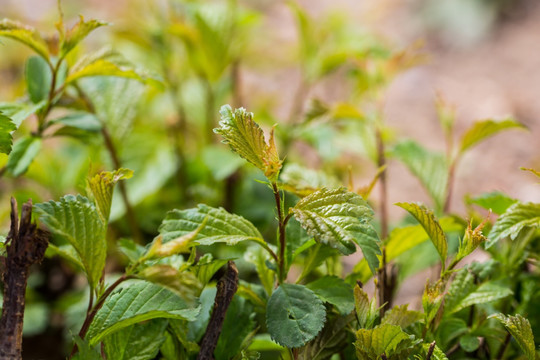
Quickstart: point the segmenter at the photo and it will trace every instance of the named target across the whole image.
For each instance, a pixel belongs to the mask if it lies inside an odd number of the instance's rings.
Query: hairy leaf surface
[[[506,212],[502,214],[492,228],[488,237],[487,247],[489,247],[502,238],[509,237],[514,240],[524,228],[531,227],[536,228],[540,227],[540,203],[530,203],[532,202],[524,203],[518,202],[508,208]]]
[[[422,226],[431,239],[441,258],[443,267],[444,269],[448,248],[446,236],[440,224],[433,213],[433,212],[422,206],[412,203],[396,203],[396,205],[401,207],[409,212]]]
[[[193,308],[188,307],[185,301],[173,292],[162,287],[149,282],[136,280],[124,283],[121,289],[111,294],[103,306],[98,312],[88,331],[86,338],[91,344],[96,344],[106,336],[136,323],[158,318],[184,319],[190,321],[194,320],[199,312],[199,307]]]
[[[367,203],[358,195],[343,188],[331,189],[323,188],[300,200],[291,210],[304,229],[317,241],[328,245],[347,255],[353,253],[356,249],[355,242],[359,245],[374,274],[379,264],[377,255],[380,254],[379,237],[371,223],[373,212]]]
[[[535,360],[538,358],[536,352],[536,347],[534,341],[534,337],[531,326],[528,320],[522,316],[518,314],[514,316],[506,316],[502,314],[496,314],[492,316],[500,321],[514,338],[517,342],[522,351],[523,351],[529,360]]]
[[[244,218],[238,215],[231,214],[222,208],[215,208],[202,204],[195,208],[184,210],[174,210],[169,212],[159,228],[160,233],[162,234],[164,243],[195,231],[206,220],[206,225],[200,230],[194,241],[201,245],[210,245],[216,243],[225,243],[229,245],[233,245],[242,241],[252,240],[260,243],[264,241],[261,234],[253,224]]]
[[[315,337],[323,327],[326,316],[325,308],[321,300],[316,296],[314,292],[304,286],[284,283],[275,290],[268,302],[266,314],[266,320],[269,332],[273,340],[282,345],[291,348],[296,348],[302,346]]]

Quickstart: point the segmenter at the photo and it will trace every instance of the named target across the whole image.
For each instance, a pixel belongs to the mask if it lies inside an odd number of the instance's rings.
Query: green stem
[[[278,238],[279,242],[278,267],[278,278],[279,284],[283,283],[285,276],[285,256],[286,238],[285,229],[286,223],[291,216],[284,217],[283,207],[282,200],[279,189],[276,182],[272,183],[272,187],[276,204],[277,211],[278,217],[278,231],[279,233]]]

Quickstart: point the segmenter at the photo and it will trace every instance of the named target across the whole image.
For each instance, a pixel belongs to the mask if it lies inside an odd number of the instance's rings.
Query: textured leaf
[[[382,320],[381,319],[381,324],[385,324],[396,325],[400,326],[401,328],[405,328],[409,326],[414,323],[423,319],[423,314],[417,311],[412,310],[408,310],[408,304],[403,304],[405,305],[396,306],[386,312]]]
[[[357,284],[354,289],[355,307],[356,315],[360,328],[370,328],[373,326],[374,322],[378,315],[378,311],[375,299],[374,298],[370,300],[366,292]]]
[[[0,153],[9,154],[12,148],[12,137],[11,132],[16,131],[16,126],[11,119],[0,112]]]
[[[185,271],[181,271],[172,266],[163,264],[148,266],[139,272],[138,272],[137,276],[152,283],[157,284],[174,292],[180,297],[185,300],[188,305],[193,305],[196,299],[201,293],[203,286],[192,272]]]
[[[326,315],[325,307],[320,299],[316,296],[314,292],[301,285],[287,284],[282,284],[273,293],[268,302],[266,314],[266,319],[268,330],[273,340],[280,344],[289,348],[296,348],[302,346],[315,337],[322,329],[325,321]]]
[[[324,188],[300,200],[291,210],[304,229],[317,241],[332,247],[347,255],[353,253],[356,249],[355,242],[359,245],[374,274],[379,264],[377,256],[380,252],[378,235],[371,223],[373,212],[367,203],[358,195],[343,188],[331,190]]]
[[[488,237],[489,239],[486,247],[489,247],[502,238],[509,237],[514,240],[524,228],[531,227],[536,228],[540,227],[540,203],[530,203],[532,202],[524,203],[518,202],[508,208],[506,212],[502,214],[492,228]]]
[[[495,191],[496,192],[486,193],[471,199],[470,202],[480,206],[487,210],[490,210],[499,215],[503,214],[509,207],[518,201],[518,200],[510,198],[510,197],[503,193]]]
[[[32,56],[27,60],[25,72],[26,74],[26,82],[29,95],[32,102],[37,103],[48,98],[52,80],[52,73],[47,61],[40,57],[36,56]]]
[[[65,32],[63,40],[61,44],[61,57],[64,57],[66,55],[74,48],[78,45],[78,43],[88,36],[88,34],[97,28],[108,24],[108,23],[101,21],[93,19],[85,22],[83,16],[80,16],[79,21],[70,29]]]
[[[213,130],[224,137],[223,142],[229,145],[232,150],[264,172],[265,176],[271,181],[276,182],[281,166],[281,161],[276,149],[272,130],[269,141],[267,144],[263,131],[253,120],[253,113],[247,112],[244,108],[237,109],[233,112],[232,108],[228,105],[223,105],[220,111],[221,117],[220,128]]]
[[[348,344],[348,330],[347,328],[352,319],[352,315],[347,316],[340,316],[327,322],[322,330],[315,339],[311,341],[304,347],[300,349],[298,356],[298,360],[325,360],[330,358],[335,354],[343,350]]]
[[[473,231],[472,226],[472,221],[469,223],[464,235],[463,239],[460,240],[458,251],[454,261],[458,261],[462,259],[466,256],[472,253],[476,248],[487,240],[482,231],[483,228],[488,220],[487,217],[483,222],[478,225]]]
[[[430,359],[435,360],[448,360],[448,359],[445,353],[438,347],[440,346],[435,345]],[[422,345],[423,347],[424,355],[427,356],[429,349],[431,345],[429,344],[424,344]]]
[[[25,44],[31,48],[37,53],[44,58],[48,60],[48,53],[47,46],[45,42],[40,36],[36,29],[18,22],[7,19],[3,19],[0,23],[0,36],[8,37]]]
[[[474,275],[470,272],[466,270],[462,270],[456,277],[451,284],[445,299],[445,314],[451,314],[472,305],[485,303],[506,297],[512,294],[511,290],[507,288],[488,281],[478,286],[474,282]]]
[[[472,147],[476,145],[483,140],[492,136],[501,131],[512,128],[525,128],[522,124],[512,119],[507,119],[502,121],[486,120],[477,122],[470,127],[462,137],[461,140],[460,152],[464,153],[463,152]]]
[[[165,340],[165,331],[168,323],[166,319],[155,319],[145,323],[132,325],[116,332],[106,337],[103,342],[107,359],[122,360],[149,360],[155,358],[161,346]]]
[[[195,231],[206,219],[206,224],[200,231],[195,239],[196,243],[202,245],[210,245],[214,243],[225,243],[229,245],[233,245],[239,242],[250,240],[264,243],[262,236],[255,226],[243,217],[229,213],[222,208],[213,208],[206,205],[200,205],[196,208],[185,210],[174,210],[169,212],[159,228],[160,233],[162,234],[164,243]]]
[[[54,234],[61,237],[74,247],[84,267],[91,288],[94,289],[102,275],[105,264],[106,253],[107,249],[106,236],[106,224],[99,215],[98,211],[93,203],[86,198],[79,195],[76,197],[72,195],[67,195],[58,202],[51,201],[34,205],[35,209],[40,215],[40,221],[44,223]]]
[[[114,187],[118,181],[131,178],[134,172],[128,169],[121,168],[112,172],[103,171],[95,175],[95,176],[88,180],[88,186],[95,202],[100,215],[105,223],[108,222],[111,206]]]
[[[408,141],[398,144],[394,149],[393,156],[405,164],[412,174],[416,176],[427,191],[435,203],[438,209],[442,208],[446,197],[446,193],[448,177],[448,167],[446,157],[442,154],[428,151],[413,141]]]
[[[102,129],[102,125],[98,118],[93,114],[85,112],[74,112],[60,118],[54,119],[49,122],[52,124],[59,124],[75,128],[86,131],[93,132],[98,132]]]
[[[27,136],[19,139],[14,145],[12,151],[9,156],[6,166],[9,172],[15,176],[21,175],[25,173],[32,162],[39,152],[41,148],[42,141],[41,138],[31,136]]]
[[[301,197],[306,196],[324,187],[340,187],[340,181],[334,177],[332,177],[320,171],[316,171],[308,168],[305,168],[297,164],[288,164],[280,174],[281,185],[283,189],[292,192]]]
[[[211,254],[208,253],[202,256],[194,267],[194,270],[200,282],[205,285],[209,282],[214,274],[222,267],[227,264],[228,261],[233,259],[213,259]]]
[[[409,212],[422,226],[431,239],[441,258],[443,269],[445,268],[445,264],[448,248],[446,236],[440,224],[437,220],[433,212],[422,206],[412,203],[396,203],[396,205],[401,207]]]
[[[534,341],[534,336],[532,331],[531,326],[528,320],[522,316],[518,314],[514,316],[506,316],[502,314],[496,314],[491,316],[500,321],[514,338],[517,342],[522,351],[523,351],[529,360],[536,360],[537,358],[536,349]]]
[[[335,305],[339,312],[343,315],[351,313],[354,308],[354,296],[352,287],[343,280],[335,276],[325,276],[317,280],[306,285],[306,287],[313,291],[320,299],[331,304]]]
[[[200,308],[189,308],[184,300],[174,293],[160,286],[144,281],[136,280],[124,283],[122,288],[112,294],[98,312],[88,331],[86,338],[93,346],[105,337],[130,325],[152,319],[161,318],[184,319],[190,321],[194,320],[199,312]]]
[[[407,351],[411,347],[415,345],[414,336],[410,336],[406,333],[397,325],[384,324],[370,330],[364,329],[357,330],[356,336],[357,340],[354,344],[356,348],[358,359],[379,359],[380,355],[385,354],[389,360],[395,355],[399,354],[403,351]]]

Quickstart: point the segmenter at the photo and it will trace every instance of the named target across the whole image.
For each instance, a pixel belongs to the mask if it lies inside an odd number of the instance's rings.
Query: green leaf
[[[377,256],[380,252],[378,235],[371,223],[373,212],[367,203],[358,195],[343,188],[331,190],[324,188],[302,199],[290,210],[310,236],[314,236],[316,241],[326,244],[347,255],[356,251],[355,242],[359,245],[373,273],[374,273],[379,265],[379,261]]]
[[[433,212],[422,206],[412,203],[396,203],[395,205],[399,206],[408,211],[422,226],[430,238],[441,258],[443,271],[444,270],[448,249],[447,240],[444,232],[440,224],[437,220]]]
[[[518,200],[511,198],[505,194],[497,191],[489,193],[485,193],[481,195],[469,200],[471,204],[472,203],[478,205],[487,210],[490,210],[499,215],[503,214],[509,207],[518,201]]]
[[[50,120],[50,124],[59,124],[75,128],[86,131],[93,132],[98,132],[102,129],[102,125],[98,118],[93,114],[80,111],[82,112],[77,112],[71,113],[60,118]]]
[[[470,127],[463,135],[461,139],[460,152],[462,153],[486,139],[506,129],[517,128],[525,129],[525,126],[512,119],[507,119],[502,121],[486,120],[477,122]]]
[[[360,328],[371,328],[373,325],[378,315],[378,311],[376,303],[375,298],[370,300],[366,292],[361,288],[359,284],[356,284],[354,289],[355,307],[356,315]]]
[[[394,157],[404,163],[414,176],[416,176],[432,198],[437,208],[442,209],[446,197],[446,193],[448,177],[448,166],[446,158],[443,154],[428,151],[413,141],[406,141],[396,145],[392,153]]]
[[[238,215],[231,214],[222,208],[215,208],[201,204],[196,208],[185,210],[174,210],[169,212],[159,228],[160,233],[163,237],[164,243],[195,231],[206,219],[206,225],[203,227],[195,238],[195,243],[201,245],[210,245],[216,243],[225,243],[229,245],[234,245],[242,241],[250,240],[264,243],[262,236],[255,226],[250,222],[244,218]]]
[[[96,346],[92,346],[87,342],[81,339],[80,337],[76,336],[74,340],[77,345],[78,351],[73,358],[75,360],[102,360],[102,357],[100,353],[97,349]]]
[[[406,333],[397,325],[384,324],[372,329],[361,329],[357,331],[356,336],[357,340],[354,344],[356,348],[358,359],[379,359],[381,354],[385,354],[389,360],[395,355],[407,354],[412,347],[418,343],[413,336]],[[399,357],[400,358],[406,359],[406,356]]]
[[[436,344],[431,355],[431,359],[434,360],[448,360],[448,359],[445,353]],[[428,353],[430,348],[431,344],[423,344],[422,346],[423,348],[424,356],[427,356]]]
[[[101,21],[93,19],[89,21],[84,21],[84,17],[80,16],[78,22],[70,29],[65,32],[63,40],[61,43],[60,57],[63,58],[85,38],[94,30],[99,27],[103,26],[108,25],[108,23]]]
[[[339,312],[344,315],[350,314],[354,307],[354,301],[353,288],[342,279],[335,276],[325,276],[317,280],[306,285],[306,287],[313,291],[320,299],[331,304],[335,305]]]
[[[26,82],[29,95],[32,102],[37,103],[48,98],[52,80],[52,73],[47,61],[40,57],[36,56],[32,56],[27,60],[25,73],[26,75]]]
[[[88,180],[88,185],[91,194],[104,223],[108,222],[111,206],[114,187],[118,181],[131,178],[133,175],[133,171],[125,168],[121,168],[112,172],[105,171],[97,174],[95,176]]]
[[[147,360],[154,359],[158,353],[159,349],[166,339],[165,332],[168,322],[166,319],[155,319],[145,323],[132,325],[116,332],[104,338],[104,347],[107,359],[122,360]]]
[[[458,273],[452,282],[445,298],[445,314],[452,314],[465,308],[472,305],[485,303],[497,300],[508,296],[512,294],[511,290],[505,287],[496,284],[492,282],[487,282],[477,286],[474,282],[474,275],[466,269]]]
[[[348,344],[348,327],[352,319],[352,315],[347,316],[339,316],[327,322],[322,331],[318,334],[316,338],[301,348],[297,358],[300,360],[323,360],[330,359],[335,354],[343,350]]]
[[[315,293],[304,286],[284,283],[280,285],[273,293],[268,302],[266,314],[266,321],[269,332],[273,340],[280,344],[289,348],[298,348],[314,338],[322,330],[326,316],[325,308],[322,302],[315,294]]]
[[[534,336],[532,331],[531,326],[528,320],[522,316],[518,314],[514,316],[506,316],[500,313],[490,316],[497,319],[505,326],[508,331],[514,338],[517,342],[522,351],[523,351],[529,360],[537,360],[536,348],[534,342]]]
[[[472,352],[478,349],[480,342],[478,338],[478,337],[471,335],[465,335],[460,338],[459,343],[461,348],[466,352]]]
[[[48,257],[58,256],[72,264],[76,269],[81,271],[85,271],[85,268],[79,256],[76,251],[72,246],[68,244],[59,246],[49,243],[45,255]]]
[[[381,324],[385,324],[396,325],[400,326],[401,328],[405,328],[409,326],[414,323],[423,319],[423,314],[417,311],[408,310],[408,303],[403,305],[397,306],[386,312],[382,320],[381,319]]]
[[[488,238],[489,240],[486,247],[489,247],[499,240],[506,237],[510,237],[510,239],[515,240],[521,231],[525,228],[536,228],[540,227],[540,203],[524,203],[518,202],[508,208],[507,211],[500,216],[490,231]]]
[[[301,197],[306,196],[324,187],[339,187],[341,183],[337,178],[328,175],[320,171],[316,171],[293,163],[294,164],[288,164],[280,174],[281,186],[283,189],[291,192]]]
[[[256,325],[254,320],[253,305],[245,299],[237,296],[234,296],[232,301],[227,309],[226,315],[223,324],[221,333],[214,352],[215,358],[217,360],[226,360],[233,359],[241,350],[245,339],[250,336]]]
[[[206,146],[202,151],[202,159],[211,172],[214,178],[218,181],[222,181],[234,173],[244,164],[244,160],[240,158],[227,149],[222,146],[214,145]]]
[[[152,81],[156,84],[160,81],[152,78],[138,70],[126,59],[118,53],[109,49],[102,49],[100,51],[84,56],[71,68],[66,80],[66,84],[72,83],[82,78],[96,76],[109,76],[120,77],[137,80],[141,82]]]
[[[28,46],[45,59],[48,60],[49,56],[48,54],[47,45],[44,41],[39,34],[36,29],[18,22],[7,19],[3,19],[0,23],[0,36],[8,37],[20,42]]]
[[[8,171],[16,177],[25,173],[30,165],[41,149],[42,140],[40,138],[32,136],[25,136],[16,141],[10,154],[6,166]]]
[[[451,341],[460,336],[468,332],[469,330],[465,321],[461,319],[451,317],[447,319],[443,319],[437,328],[437,342],[441,347],[445,348],[449,346]]]
[[[106,224],[101,218],[95,205],[86,198],[80,195],[76,197],[72,195],[67,195],[58,202],[51,201],[35,205],[36,212],[40,214],[40,221],[49,228],[50,231],[56,235],[61,237],[74,247],[84,267],[91,289],[96,287],[102,275],[105,263],[107,249],[106,236]]]
[[[46,106],[47,101],[42,101],[37,104],[19,103],[0,103],[0,110],[4,115],[9,117],[18,129],[23,120],[36,113]]]
[[[13,138],[12,137],[11,132],[15,131],[17,127],[16,126],[11,119],[0,112],[0,153],[9,154],[12,148],[12,142]]]
[[[190,306],[194,304],[196,299],[201,293],[203,286],[192,272],[185,271],[181,271],[172,266],[163,264],[148,266],[136,274],[137,276],[152,283],[157,284],[174,292]]]
[[[134,242],[134,240],[126,238],[120,238],[117,243],[118,250],[128,258],[130,264],[134,264],[147,252],[146,248]]]
[[[115,292],[108,298],[103,306],[97,313],[89,329],[86,337],[91,345],[95,345],[105,337],[113,333],[136,323],[158,318],[163,318],[182,319],[190,321],[194,320],[199,312],[200,307],[193,308],[189,308],[184,300],[173,292],[162,287],[145,281],[134,280],[134,281],[125,282],[119,290]]]
[[[259,125],[253,121],[253,113],[248,112],[243,108],[237,109],[233,112],[232,108],[228,105],[223,105],[220,111],[221,117],[220,128],[214,129],[215,132],[222,135],[224,143],[229,145],[231,149],[252,164],[261,170],[270,181],[276,182],[282,163],[277,152],[274,141],[273,131],[271,132],[269,142],[267,143],[263,132]]]
[[[44,303],[30,303],[26,304],[24,312],[23,329],[23,335],[26,337],[34,336],[45,332],[49,324],[49,310],[48,306]]]
[[[194,270],[197,277],[202,284],[205,285],[209,282],[214,274],[222,267],[227,264],[228,261],[233,259],[213,259],[211,254],[207,253],[201,257],[195,266],[194,265]]]

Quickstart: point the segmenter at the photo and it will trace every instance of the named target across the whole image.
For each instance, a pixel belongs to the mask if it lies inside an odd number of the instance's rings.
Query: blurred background
[[[540,169],[540,71],[540,4],[534,0],[404,0],[208,1],[80,0],[61,2],[65,23],[71,27],[81,15],[110,22],[110,26],[97,29],[78,47],[68,62],[106,46],[115,50],[159,84],[144,84],[131,80],[95,80],[84,84],[106,120],[123,166],[135,170],[134,178],[127,182],[127,192],[139,229],[133,230],[126,218],[126,207],[117,194],[112,208],[110,239],[136,235],[147,242],[153,238],[164,215],[169,209],[190,207],[202,202],[240,213],[272,234],[272,199],[263,186],[252,181],[261,176],[228,151],[211,129],[217,126],[221,104],[248,108],[266,131],[277,123],[276,136],[281,156],[287,158],[283,173],[289,180],[303,172],[309,184],[342,184],[356,189],[369,184],[377,172],[375,129],[381,129],[390,153],[387,167],[388,203],[420,201],[435,209],[441,205],[391,152],[392,146],[411,138],[430,152],[444,154],[449,144],[441,123],[442,111],[454,118],[452,141],[456,141],[476,120],[513,118],[528,128],[503,132],[474,148],[461,159],[455,173],[456,183],[448,211],[466,215],[466,197],[498,190],[523,201],[540,201],[540,187],[522,167]],[[10,195],[22,202],[31,197],[36,203],[83,191],[87,175],[100,170],[111,170],[115,165],[98,134],[67,133],[47,139],[24,175],[2,171],[0,182],[0,222],[3,234],[7,234]],[[44,272],[31,278],[29,311],[32,325],[25,334],[44,344],[66,333],[65,322],[75,324],[81,312],[72,306],[83,295],[70,293],[66,289],[84,289],[75,273],[60,262],[47,258]],[[25,61],[32,53],[17,42],[2,38],[0,46],[0,104],[25,101]],[[59,16],[56,0],[0,0],[0,15],[35,27],[43,34],[53,36]],[[36,128],[35,118],[29,117],[14,135],[15,140]],[[404,214],[401,208],[389,205],[390,220],[398,223]],[[377,185],[369,197],[377,214],[379,193]],[[359,260],[351,255],[344,267],[351,267]],[[4,167],[9,157],[0,153],[0,167]],[[51,359],[64,349],[51,349]],[[24,343],[31,355],[32,341]],[[57,109],[53,116],[62,116],[62,109]],[[109,271],[119,266],[112,261]]]

